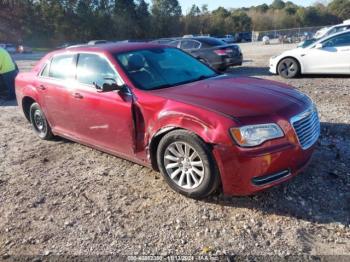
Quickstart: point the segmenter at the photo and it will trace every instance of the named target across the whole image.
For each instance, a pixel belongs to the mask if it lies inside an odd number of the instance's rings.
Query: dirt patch
[[[293,80],[284,80],[277,76],[270,76],[267,69],[269,57],[291,47],[287,45],[269,46],[242,44],[245,61],[243,67],[233,68],[230,72],[234,74],[266,78],[285,82],[296,87],[310,96],[318,106],[322,123],[322,134],[310,166],[301,174],[291,181],[252,197],[235,197],[215,196],[203,201],[197,201],[183,197],[170,190],[159,174],[149,169],[66,140],[47,142],[38,140],[20,111],[13,102],[0,102],[0,255],[68,254],[72,255],[105,254],[158,254],[162,255],[177,254],[197,254],[208,252],[214,254],[291,255],[306,254],[317,255],[350,254],[350,81],[348,77],[325,77],[311,76]],[[20,70],[28,70],[38,57],[16,56]]]

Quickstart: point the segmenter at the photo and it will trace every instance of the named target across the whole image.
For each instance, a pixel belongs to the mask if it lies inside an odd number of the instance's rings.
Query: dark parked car
[[[227,195],[249,195],[291,179],[304,169],[309,161],[320,132],[320,127],[316,107],[308,97],[285,84],[260,79],[219,74],[187,53],[172,47],[153,44],[127,43],[78,47],[61,50],[47,54],[30,72],[21,72],[16,79],[16,89],[17,101],[25,116],[31,123],[36,134],[42,139],[50,139],[57,135],[161,171],[165,179],[173,189],[185,195],[197,198],[204,197],[221,188]]]
[[[179,39],[169,43],[169,45],[177,47],[189,53],[201,61],[205,63],[218,70],[226,70],[228,67],[233,66],[242,65],[243,57],[241,50],[238,45],[232,44],[228,44],[221,40],[211,37],[195,37],[193,38],[187,38]]]
[[[236,42],[251,42],[252,40],[252,33],[250,32],[243,32],[239,33],[236,33],[235,38]]]
[[[176,40],[178,40],[178,38],[160,38],[162,39],[158,39],[150,41],[149,43],[158,44],[168,44]]]

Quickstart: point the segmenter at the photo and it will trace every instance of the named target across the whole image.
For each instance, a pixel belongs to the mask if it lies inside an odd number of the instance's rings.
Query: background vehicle
[[[50,139],[55,134],[72,140],[159,170],[172,188],[185,195],[198,198],[207,196],[219,188],[220,181],[225,194],[247,195],[257,192],[292,178],[305,166],[310,158],[320,130],[317,112],[309,97],[283,84],[255,78],[241,78],[217,73],[188,54],[176,48],[157,45],[128,43],[122,44],[78,47],[74,49],[62,49],[47,55],[28,73],[20,73],[16,79],[16,93],[19,106],[30,121],[36,134],[43,139]]]
[[[264,36],[262,39],[262,43],[265,45],[269,45],[270,43],[270,38],[268,36]]]
[[[276,57],[272,57],[270,60],[270,72],[274,74],[278,74],[286,78],[292,78],[302,74],[350,74],[350,30],[342,32],[323,38],[304,48],[298,48],[287,51]]]
[[[174,40],[181,39],[179,38],[160,38],[162,39],[158,39],[150,41],[150,43],[159,44],[168,44],[174,41]]]
[[[17,48],[17,52],[20,53],[31,53],[33,52],[32,48],[29,47],[24,45],[19,45]]]
[[[195,37],[191,38],[179,39],[169,43],[169,45],[179,48],[189,53],[201,61],[209,65],[218,70],[226,70],[228,67],[233,66],[242,65],[243,59],[243,55],[238,45],[232,44],[228,44],[218,39],[211,37]]]
[[[227,43],[234,43],[236,40],[234,36],[229,34],[227,35],[226,35],[222,37],[217,37],[218,39]]]
[[[6,43],[2,43],[4,44],[0,44],[0,47],[6,50],[8,51],[6,52],[12,53],[16,53],[17,49],[15,45],[14,44]]]
[[[323,28],[315,33],[314,38],[316,39],[320,39],[324,37],[332,35],[339,32],[345,31],[350,29],[350,20],[347,20],[340,24],[334,26],[328,27]]]
[[[252,32],[239,32],[241,33],[236,33],[234,37],[236,42],[238,43],[243,42],[251,42],[252,40]]]

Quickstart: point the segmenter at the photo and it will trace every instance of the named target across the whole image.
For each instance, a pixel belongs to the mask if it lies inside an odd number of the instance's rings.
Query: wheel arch
[[[30,108],[33,103],[37,103],[37,101],[33,98],[30,96],[25,96],[24,98],[23,96],[22,103],[22,109],[25,116],[28,121],[30,121]]]
[[[183,130],[194,134],[201,140],[208,145],[211,150],[212,146],[212,143],[207,141],[201,137],[198,133],[192,130],[183,127],[175,126],[167,126],[169,127],[164,127],[159,130],[154,134],[150,140],[148,151],[151,162],[152,168],[157,171],[159,171],[157,160],[157,152],[158,146],[162,138],[167,134],[173,131],[178,130]]]

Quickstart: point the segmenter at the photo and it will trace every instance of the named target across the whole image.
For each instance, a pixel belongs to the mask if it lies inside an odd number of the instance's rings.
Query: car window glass
[[[199,48],[200,44],[196,41],[190,40],[184,40],[182,41],[181,42],[181,49],[185,49],[186,50],[191,49],[195,49]]]
[[[108,62],[105,58],[95,54],[79,54],[78,62],[77,67],[77,80],[84,84],[92,85],[95,83],[100,86],[101,86],[105,83],[107,78],[112,78],[117,80],[117,75]]]
[[[178,47],[180,41],[173,41],[167,44],[167,45],[175,47]]]
[[[198,39],[200,41],[205,44],[209,46],[217,46],[223,45],[227,44],[223,41],[218,39],[212,38],[201,38],[200,40]]]
[[[45,64],[45,65],[41,73],[41,76],[44,77],[48,77],[49,75],[49,63]]]
[[[346,33],[348,34],[344,34],[337,36],[336,36],[324,42],[323,43],[324,47],[335,47],[346,46],[350,45],[350,33]]]
[[[75,59],[74,55],[61,55],[53,58],[51,63],[49,75],[50,77],[60,79],[73,79],[75,76]]]

